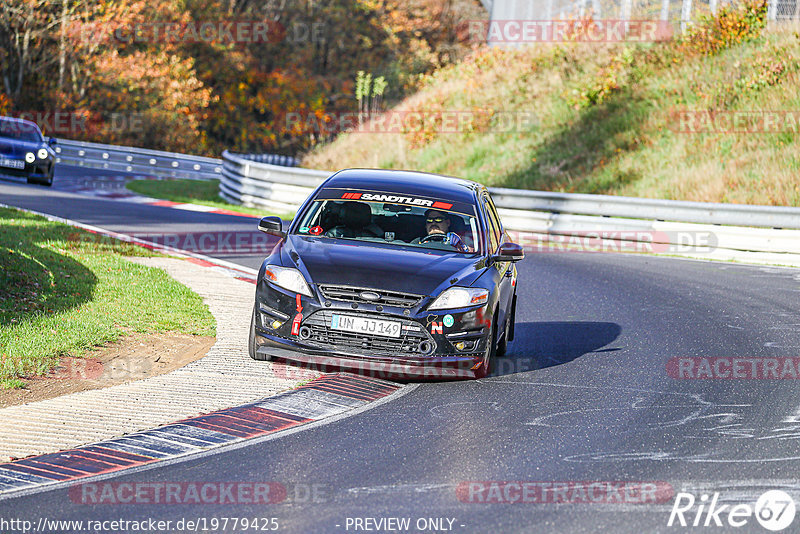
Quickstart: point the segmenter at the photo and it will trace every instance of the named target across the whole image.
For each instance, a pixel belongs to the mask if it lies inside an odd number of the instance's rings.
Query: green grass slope
[[[641,44],[604,44],[574,43],[532,46],[522,49],[480,49],[465,61],[433,73],[419,92],[399,105],[396,110],[469,112],[477,119],[455,132],[443,132],[435,126],[396,133],[347,133],[305,156],[303,166],[331,170],[349,167],[406,168],[453,175],[500,187],[705,201],[800,206],[800,147],[797,140],[800,123],[800,94],[797,73],[800,63],[800,35],[791,31],[765,31],[765,3],[751,2],[721,11],[718,17],[705,19],[686,35],[668,42]],[[499,131],[500,112],[534,118],[516,132]],[[723,119],[733,120],[729,112],[743,112],[731,129]],[[706,113],[681,122],[681,111]],[[717,112],[714,128],[699,120]],[[764,132],[764,112],[776,112]]]
[[[172,331],[196,335],[215,336],[215,319],[200,296],[171,278],[164,270],[143,266],[126,260],[124,256],[155,255],[146,249],[93,234],[34,215],[11,209],[0,208],[0,356],[0,388],[24,387],[24,378],[44,375],[57,364],[60,356],[84,356],[89,349],[113,341],[130,332],[156,333]]]

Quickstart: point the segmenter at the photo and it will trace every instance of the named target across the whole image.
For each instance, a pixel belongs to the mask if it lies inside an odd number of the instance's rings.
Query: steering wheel
[[[433,233],[426,236],[420,239],[419,243],[421,244],[431,242],[443,242],[443,243],[448,241],[448,235],[443,233]]]

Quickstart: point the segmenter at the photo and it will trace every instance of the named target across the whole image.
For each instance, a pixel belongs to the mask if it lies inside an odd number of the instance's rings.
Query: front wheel
[[[496,321],[493,320],[490,334],[487,340],[487,346],[484,353],[483,361],[480,367],[475,370],[474,377],[477,379],[486,378],[491,373],[496,355],[496,334],[497,330],[496,325]]]
[[[499,343],[496,350],[496,357],[505,357],[507,350],[507,346],[509,339],[510,326],[511,318],[511,313],[506,313],[506,319],[503,330],[502,338]]]
[[[515,293],[512,299],[512,304],[510,312],[507,313],[502,338],[497,349],[497,357],[502,357],[506,356],[508,343],[514,339],[514,332],[516,308],[516,295]]]
[[[264,358],[260,356],[257,352],[256,337],[255,322],[256,314],[256,309],[254,305],[252,316],[251,314],[251,323],[249,332],[248,349],[250,357],[255,360],[263,360]]]

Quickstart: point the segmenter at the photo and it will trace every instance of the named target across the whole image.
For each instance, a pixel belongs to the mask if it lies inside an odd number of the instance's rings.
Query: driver
[[[432,209],[425,211],[426,223],[426,229],[427,235],[423,237],[414,239],[411,243],[416,244],[430,242],[442,242],[450,245],[461,252],[469,252],[468,248],[457,234],[449,231],[451,223],[448,215],[444,212]]]

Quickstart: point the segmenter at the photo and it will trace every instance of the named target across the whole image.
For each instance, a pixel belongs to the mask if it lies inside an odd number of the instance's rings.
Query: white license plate
[[[4,158],[0,158],[0,166],[20,169],[24,169],[24,162],[20,160],[8,159]]]
[[[333,313],[331,327],[332,329],[364,334],[375,335],[398,338],[401,332],[401,323],[398,322],[335,314]]]

